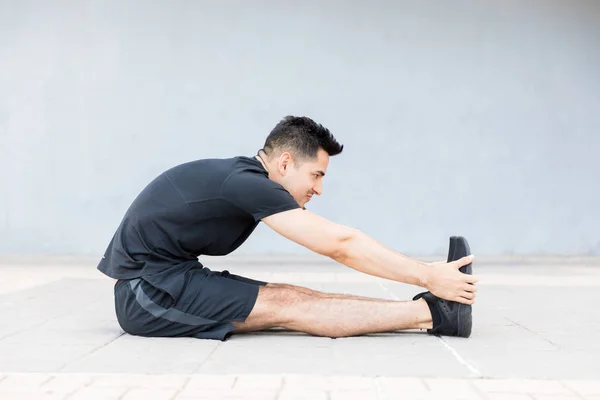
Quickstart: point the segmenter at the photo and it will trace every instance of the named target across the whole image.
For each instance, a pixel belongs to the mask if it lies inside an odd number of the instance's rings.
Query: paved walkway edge
[[[278,375],[187,374],[67,373],[0,373],[0,398],[79,399],[101,398],[106,399],[206,399],[230,398],[249,399],[276,399],[280,400],[304,398],[309,399],[420,399],[424,398],[465,399],[540,399],[544,398],[579,399],[600,399],[600,380],[491,379],[482,378],[460,379],[394,377],[388,376],[371,377],[359,376],[335,376],[282,374]]]

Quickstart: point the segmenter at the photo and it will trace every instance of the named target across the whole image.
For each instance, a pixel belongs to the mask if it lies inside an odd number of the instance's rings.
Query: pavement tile
[[[377,379],[377,383],[382,393],[389,397],[409,394],[412,396],[425,396],[430,392],[422,380],[417,378],[397,377],[382,377]]]
[[[357,390],[369,390],[376,389],[373,378],[356,376],[334,376],[331,380],[331,389],[334,390],[348,391]]]
[[[183,388],[183,390],[191,390],[195,391],[210,390],[221,390],[223,389],[228,390],[233,388],[235,381],[237,377],[234,375],[191,375],[187,383]]]
[[[312,389],[304,389],[300,387],[284,387],[277,398],[277,400],[328,400],[328,393],[326,390]]]
[[[588,380],[569,380],[563,382],[565,386],[577,393],[583,396],[600,396],[600,380],[596,380],[592,381]]]
[[[284,379],[285,382],[284,387],[293,389],[298,388],[325,390],[369,390],[375,388],[374,380],[373,378],[357,376],[330,376],[308,375],[286,375]]]
[[[66,343],[51,345],[38,344],[35,340],[29,341],[8,342],[0,339],[0,370],[5,371],[29,373],[51,373],[60,371],[66,365],[85,356],[102,345],[102,342],[96,344],[76,345],[77,344],[70,345]]]
[[[142,374],[183,374],[190,373],[209,358],[209,356],[219,344],[215,341],[204,341],[193,338],[152,338],[140,337],[124,334],[114,341],[100,346],[92,353],[69,363],[63,368],[63,372],[81,372]]]
[[[332,377],[328,376],[312,375],[286,375],[285,378],[284,388],[289,389],[302,389],[321,390],[326,391],[332,389],[333,387]]]
[[[327,338],[316,337],[300,333],[277,332],[263,332],[259,334],[245,334],[232,336],[226,343],[222,344],[211,353],[209,359],[194,370],[194,373],[223,374],[306,374],[332,374],[335,366],[330,361],[332,353],[331,345],[334,340]]]
[[[435,363],[428,365],[427,375],[432,376],[468,377],[470,373],[468,369],[457,363],[456,359],[444,346],[439,340],[426,334],[415,332],[398,332],[335,340],[333,351],[333,365],[328,374],[343,375],[413,376],[415,372],[415,365],[421,365],[423,359],[436,359]]]
[[[279,391],[270,389],[231,389],[227,390],[223,389],[192,391],[186,389],[178,394],[174,399],[181,400],[193,399],[210,400],[222,399],[233,400],[276,400]]]
[[[528,394],[524,394],[504,393],[486,393],[484,397],[488,400],[534,400],[532,396]]]
[[[27,393],[19,392],[0,392],[0,399],[5,400],[63,400],[65,395],[59,394],[51,394],[40,392]]]
[[[124,387],[119,388],[115,387],[111,388],[103,387],[87,387],[77,391],[65,399],[70,400],[119,400],[130,388]]]
[[[547,380],[519,379],[492,379],[488,380],[472,380],[473,384],[482,392],[513,393],[547,394],[557,394],[572,395],[571,391],[559,381]]]
[[[90,374],[57,374],[52,376],[49,380],[42,384],[40,387],[45,393],[60,394],[66,395],[71,394],[78,390],[91,384],[94,379],[94,376]]]
[[[98,374],[91,385],[93,387],[124,387],[148,389],[181,389],[188,379],[185,375],[167,374]]]
[[[178,389],[143,389],[135,388],[130,390],[119,400],[170,400],[176,396]]]
[[[428,387],[430,393],[433,398],[456,399],[473,400],[481,398],[471,385],[469,380],[449,379],[438,378],[436,379],[423,379],[424,384]]]
[[[332,400],[377,400],[379,395],[376,389],[371,390],[332,390],[329,394],[329,399]]]
[[[52,374],[32,373],[20,373],[16,374],[7,374],[4,379],[0,383],[0,391],[8,391],[27,390],[36,389],[40,388],[43,383],[48,381],[52,378]]]
[[[280,389],[283,384],[283,380],[281,376],[266,375],[246,375],[237,377],[234,384],[233,389]]]

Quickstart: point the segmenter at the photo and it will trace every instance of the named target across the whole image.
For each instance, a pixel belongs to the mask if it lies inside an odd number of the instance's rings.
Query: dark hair
[[[317,155],[319,149],[321,148],[331,156],[337,155],[342,152],[343,146],[334,137],[327,128],[307,117],[285,116],[273,129],[268,136],[264,145],[264,149],[269,156],[272,150],[277,149],[291,151],[296,156],[302,159],[314,159]]]

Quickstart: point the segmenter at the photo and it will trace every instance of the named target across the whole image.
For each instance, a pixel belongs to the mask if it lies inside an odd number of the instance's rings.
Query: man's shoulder
[[[268,174],[260,162],[255,158],[244,156],[236,156],[227,158],[212,158],[198,159],[179,164],[169,169],[164,172],[165,177],[187,198],[221,197],[224,192],[232,191],[253,192],[270,185],[271,180],[268,178]]]
[[[227,160],[226,164],[224,164],[226,171],[225,183],[229,182],[234,184],[247,182],[256,183],[270,181],[268,177],[268,173],[256,158],[244,156],[238,156]]]
[[[166,174],[182,171],[191,170],[213,172],[211,171],[239,172],[251,171],[252,172],[259,172],[264,171],[264,169],[258,160],[252,157],[244,156],[233,156],[235,157],[219,158],[205,158],[187,161],[176,165],[170,168],[165,171]]]

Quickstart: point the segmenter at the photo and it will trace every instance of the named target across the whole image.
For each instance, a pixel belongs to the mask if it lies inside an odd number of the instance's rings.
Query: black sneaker
[[[433,324],[433,328],[426,331],[431,334],[437,334],[450,336],[469,337],[472,329],[472,309],[471,305],[446,300],[438,297],[428,291],[416,295],[412,300],[417,300],[423,298],[428,304],[432,314]],[[448,258],[447,262],[454,261],[471,254],[469,245],[464,237],[456,236],[452,236],[450,239]],[[462,273],[472,274],[472,263],[459,268]]]
[[[464,237],[458,236],[453,236],[450,238],[451,242],[454,238],[455,244],[453,249],[453,253],[452,257],[448,262],[454,261],[466,256],[471,255],[470,247],[467,241]],[[458,269],[462,272],[467,274],[472,275],[472,262]]]

